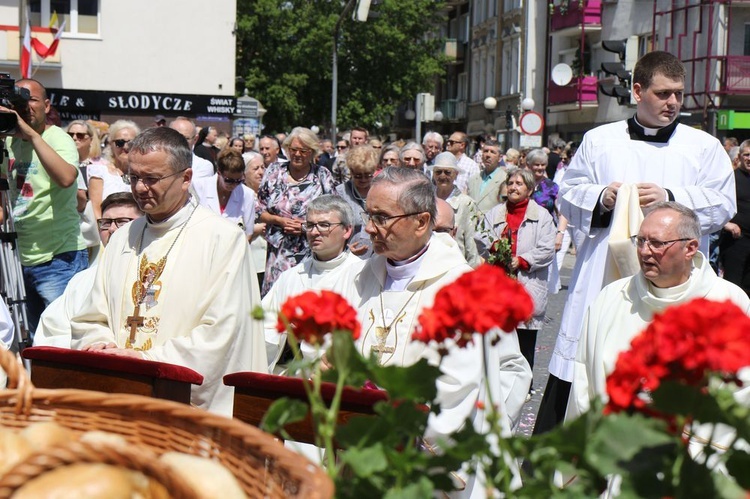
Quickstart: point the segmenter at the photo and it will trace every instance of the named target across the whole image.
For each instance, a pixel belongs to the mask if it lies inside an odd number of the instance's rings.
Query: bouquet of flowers
[[[597,497],[617,480],[621,497],[748,497],[750,483],[750,409],[741,402],[741,378],[750,379],[750,318],[733,304],[701,300],[675,307],[659,315],[619,358],[607,381],[608,402],[592,401],[592,408],[578,419],[542,436],[506,438],[501,432],[499,411],[491,399],[476,407],[486,412],[489,429],[479,433],[469,421],[440,446],[440,454],[425,453],[417,444],[424,434],[430,412],[439,413],[436,384],[440,368],[423,361],[406,367],[380,366],[374,357],[364,359],[353,346],[360,330],[355,311],[336,293],[320,292],[293,297],[282,309],[278,330],[287,332],[297,358],[289,368],[306,380],[311,413],[319,436],[319,447],[325,449],[325,466],[337,485],[337,497],[432,497],[436,491],[453,491],[452,471],[462,468],[481,477],[489,497]],[[494,265],[484,265],[438,291],[433,307],[423,310],[411,340],[434,344],[442,354],[472,344],[476,333],[493,336],[492,343],[504,340],[502,335],[529,317],[534,306],[522,286]],[[353,417],[344,425],[337,425],[339,394],[344,385],[361,387],[368,383],[389,391],[389,400],[376,403],[374,417]],[[280,400],[267,412],[265,429],[275,432],[307,415],[309,407],[301,402]],[[304,360],[299,354],[299,340],[311,341],[322,349],[323,337],[331,332],[325,357],[335,367],[323,371],[320,359]],[[320,380],[336,383],[337,395],[329,405],[320,396]],[[554,476],[567,477],[561,489]],[[529,465],[519,468],[513,464],[522,461]]]

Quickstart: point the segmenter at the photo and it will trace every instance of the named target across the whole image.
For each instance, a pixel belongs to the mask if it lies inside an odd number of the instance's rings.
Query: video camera
[[[30,93],[28,89],[15,86],[15,80],[11,78],[9,73],[0,73],[0,105],[16,110],[23,117],[27,112],[27,103],[30,98]],[[17,118],[14,113],[0,111],[0,135],[12,135],[16,132]]]

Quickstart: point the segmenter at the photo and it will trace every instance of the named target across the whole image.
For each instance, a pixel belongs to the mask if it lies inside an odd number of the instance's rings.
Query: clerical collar
[[[684,283],[668,288],[659,288],[655,286],[649,281],[648,281],[649,292],[653,294],[656,297],[662,299],[674,299],[679,297],[685,293],[690,287],[693,279],[698,269],[693,266],[690,276]]]
[[[312,260],[312,268],[317,272],[322,272],[327,270],[331,270],[337,267],[343,263],[347,258],[349,253],[345,251],[340,254],[332,259],[327,261],[322,261],[317,259],[313,253]]]
[[[189,197],[184,206],[174,214],[166,219],[158,222],[151,220],[150,216],[147,215],[147,224],[150,229],[167,231],[184,223],[190,216],[193,210],[192,208],[196,206],[192,201],[192,197]]]
[[[395,262],[390,260],[386,260],[386,277],[385,290],[402,291],[406,289],[409,283],[413,280],[420,268],[429,245],[426,245],[423,249],[414,256],[406,260]]]
[[[671,137],[674,131],[679,123],[679,119],[675,119],[670,125],[660,128],[651,128],[645,127],[638,122],[636,115],[635,115],[627,120],[628,130],[631,140],[635,140],[660,143],[667,143]]]

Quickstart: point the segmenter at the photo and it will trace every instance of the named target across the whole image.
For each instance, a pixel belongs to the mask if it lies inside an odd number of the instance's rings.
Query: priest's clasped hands
[[[647,209],[653,205],[660,202],[667,201],[668,197],[666,190],[658,185],[651,183],[635,183],[638,190],[640,206]],[[608,185],[602,194],[601,201],[602,205],[609,211],[614,210],[618,189],[622,186],[622,182],[613,182]]]

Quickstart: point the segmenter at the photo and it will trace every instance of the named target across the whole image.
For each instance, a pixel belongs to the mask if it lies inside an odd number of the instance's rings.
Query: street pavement
[[[534,424],[548,376],[548,366],[555,344],[558,331],[560,326],[563,310],[567,296],[567,290],[575,260],[575,256],[568,253],[564,260],[563,267],[560,271],[562,288],[557,294],[549,295],[544,328],[538,333],[536,346],[535,363],[533,374],[533,383],[532,387],[534,391],[531,398],[524,406],[521,419],[516,430],[517,435],[531,436]]]

